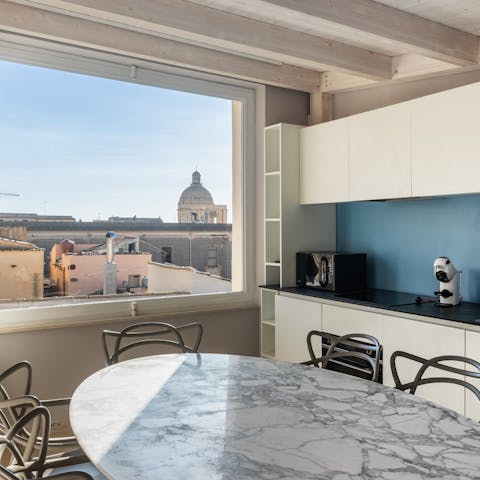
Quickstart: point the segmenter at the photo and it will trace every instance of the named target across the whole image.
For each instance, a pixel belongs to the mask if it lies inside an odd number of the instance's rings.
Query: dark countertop
[[[440,307],[436,306],[434,297],[425,297],[412,293],[375,289],[369,289],[365,291],[348,294],[337,294],[333,292],[304,287],[289,287],[281,288],[277,285],[264,285],[260,287],[309,297],[314,297],[352,304],[368,306],[388,310],[393,312],[397,312],[428,317],[474,325],[480,325],[480,303],[463,302],[458,305],[451,307]]]

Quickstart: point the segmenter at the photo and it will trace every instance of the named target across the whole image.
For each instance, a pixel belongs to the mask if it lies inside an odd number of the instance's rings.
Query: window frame
[[[263,147],[257,143],[261,136],[263,113],[261,106],[265,88],[258,84],[138,59],[40,40],[4,34],[0,37],[0,60],[95,76],[228,99],[241,108],[232,108],[234,120],[241,129],[237,132],[237,154],[234,153],[233,184],[233,214],[237,219],[240,209],[240,220],[232,224],[232,242],[241,238],[241,246],[232,246],[232,272],[239,276],[240,290],[228,293],[157,297],[108,298],[89,301],[72,299],[70,304],[64,304],[62,298],[56,302],[43,300],[27,300],[0,306],[0,333],[27,330],[103,323],[135,317],[139,319],[149,319],[194,312],[249,308],[258,306],[256,282],[256,212],[255,204],[256,182],[256,165],[255,158]],[[237,258],[241,251],[241,261]]]

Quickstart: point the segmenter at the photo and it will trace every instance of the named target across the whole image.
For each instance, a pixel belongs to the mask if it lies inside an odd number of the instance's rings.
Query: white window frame
[[[262,138],[264,87],[257,84],[121,56],[7,34],[0,34],[0,59],[25,64],[102,77],[234,100],[233,121],[241,124],[240,132],[234,129],[233,202],[233,216],[238,219],[232,226],[232,270],[233,286],[237,282],[238,291],[217,294],[99,300],[88,302],[80,300],[67,304],[45,300],[17,302],[9,308],[0,308],[0,333],[18,331],[102,323],[125,319],[151,319],[192,312],[248,308],[258,306],[256,279],[256,210],[255,204],[256,178],[255,157],[261,152],[262,146],[256,143]],[[240,248],[241,258],[240,262],[236,248]]]

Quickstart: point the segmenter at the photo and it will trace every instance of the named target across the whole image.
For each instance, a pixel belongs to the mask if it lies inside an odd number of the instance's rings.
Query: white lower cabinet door
[[[306,361],[310,359],[307,347],[306,338],[309,331],[314,330],[321,330],[322,326],[322,320],[321,303],[313,302],[277,295],[275,298],[275,355],[277,360],[288,361],[298,363]]]
[[[466,357],[467,357],[480,362],[480,332],[466,331]],[[477,421],[480,421],[480,401],[473,393],[466,389],[465,408],[465,415]],[[480,381],[473,379],[467,377],[467,381],[480,389]],[[474,367],[466,365],[466,369],[470,371],[476,371]]]
[[[338,307],[329,305],[322,305],[322,327],[325,332],[331,333],[339,336],[354,333],[361,333],[371,335],[375,337],[382,343],[383,335],[383,315],[349,308]]]
[[[383,343],[384,349],[384,385],[395,386],[390,366],[390,357],[396,350],[404,351],[427,359],[442,355],[452,355],[465,356],[465,330],[389,316],[384,316],[384,339]],[[462,386],[440,383],[421,386],[416,390],[416,395],[425,398],[462,414],[465,414],[465,390]],[[406,383],[413,380],[419,368],[418,363],[405,359],[397,359],[398,371],[401,382]],[[424,376],[456,376],[453,374],[433,369],[429,369]],[[459,366],[463,369],[463,363]]]

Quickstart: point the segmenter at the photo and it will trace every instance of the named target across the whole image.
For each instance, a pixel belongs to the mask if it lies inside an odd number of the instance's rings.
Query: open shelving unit
[[[269,289],[267,285],[283,287],[295,285],[295,255],[297,251],[318,249],[331,250],[335,245],[335,207],[331,205],[311,206],[300,206],[300,134],[301,126],[286,124],[278,124],[265,128],[264,209],[265,214],[264,223],[264,277],[266,288],[262,288],[261,301],[261,355],[268,358],[275,358],[275,298],[278,294],[277,290]]]

